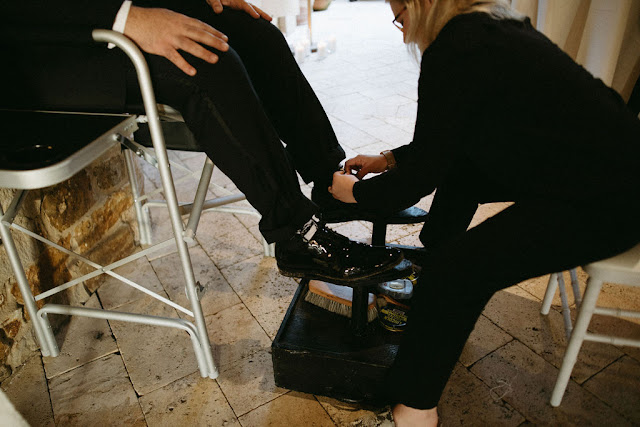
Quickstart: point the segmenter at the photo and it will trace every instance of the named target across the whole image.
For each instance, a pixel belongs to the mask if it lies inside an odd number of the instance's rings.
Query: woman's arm
[[[393,170],[354,184],[353,192],[356,202],[373,209],[382,202],[394,206],[405,206],[409,201],[419,199],[433,192],[448,172],[452,164],[462,153],[462,147],[471,130],[477,107],[477,92],[475,88],[473,55],[468,52],[461,52],[448,44],[435,42],[423,55],[418,91],[418,107],[417,118],[413,141],[409,144],[392,150],[398,167]]]

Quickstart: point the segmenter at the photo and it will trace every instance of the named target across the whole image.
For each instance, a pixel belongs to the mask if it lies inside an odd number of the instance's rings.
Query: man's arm
[[[39,0],[22,0],[18,1],[0,1],[0,14],[3,18],[3,22],[12,25],[25,25],[31,27],[41,25],[51,26],[55,24],[59,26],[71,26],[81,28],[100,28],[111,29],[116,15],[122,4],[123,0],[63,0],[59,1]]]

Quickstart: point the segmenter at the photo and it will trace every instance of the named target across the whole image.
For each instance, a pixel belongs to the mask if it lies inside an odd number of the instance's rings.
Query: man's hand
[[[346,161],[344,168],[347,173],[356,172],[355,176],[359,179],[361,179],[369,173],[380,173],[386,171],[388,166],[386,158],[382,155],[359,155]]]
[[[249,3],[244,0],[206,0],[209,5],[211,6],[215,13],[220,14],[223,10],[223,6],[229,7],[233,9],[245,11],[247,13],[251,16],[257,19],[262,18],[266,20],[271,21],[272,17],[258,7]]]
[[[353,186],[358,180],[355,176],[341,171],[333,173],[333,179],[332,186],[328,187],[328,191],[332,194],[334,198],[346,203],[357,203],[357,202],[353,195]]]
[[[141,49],[148,53],[162,56],[168,59],[184,72],[192,77],[197,71],[179,54],[178,49],[189,53],[203,60],[213,64],[218,61],[218,56],[203,46],[204,45],[214,48],[220,51],[228,51],[227,36],[205,23],[193,18],[166,9],[150,8],[144,8],[132,6],[127,19],[124,34],[131,38]]]

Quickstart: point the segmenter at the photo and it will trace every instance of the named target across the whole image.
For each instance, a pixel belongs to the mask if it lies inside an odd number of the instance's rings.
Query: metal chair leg
[[[191,303],[196,328],[203,352],[205,368],[200,371],[208,373],[209,378],[214,379],[219,375],[214,363],[209,339],[202,310],[197,293],[195,277],[193,271],[187,244],[183,236],[184,230],[166,149],[164,137],[160,124],[160,120],[155,97],[147,64],[142,54],[135,44],[125,36],[106,30],[94,30],[92,33],[94,40],[113,43],[125,52],[134,64],[139,82],[146,114],[148,118],[149,126],[154,148],[158,159],[158,167],[166,199],[178,253],[182,264],[186,285],[187,294]]]
[[[126,168],[128,175],[134,203],[135,211],[139,229],[140,237],[140,244],[145,245],[149,245],[152,243],[151,234],[151,222],[149,214],[149,210],[145,208],[140,198],[140,187],[135,173],[134,162],[135,159],[133,153],[127,149],[124,152]]]
[[[2,219],[0,222],[0,235],[12,267],[20,291],[23,297],[25,307],[29,315],[32,320],[36,337],[41,349],[43,356],[56,356],[60,353],[48,319],[37,316],[38,309],[28,281],[10,230],[10,226],[12,218],[8,222],[1,204],[0,206],[0,216]],[[14,201],[22,198],[26,192],[22,191],[15,196]],[[15,210],[20,201],[13,203],[11,210]],[[13,217],[13,213],[9,212],[6,216]]]

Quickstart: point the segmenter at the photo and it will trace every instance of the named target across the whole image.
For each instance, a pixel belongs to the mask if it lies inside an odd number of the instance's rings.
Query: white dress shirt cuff
[[[112,30],[120,33],[124,33],[126,23],[132,2],[131,0],[125,0],[122,4],[117,14],[113,25]],[[110,43],[108,46],[109,50],[116,46]]]

